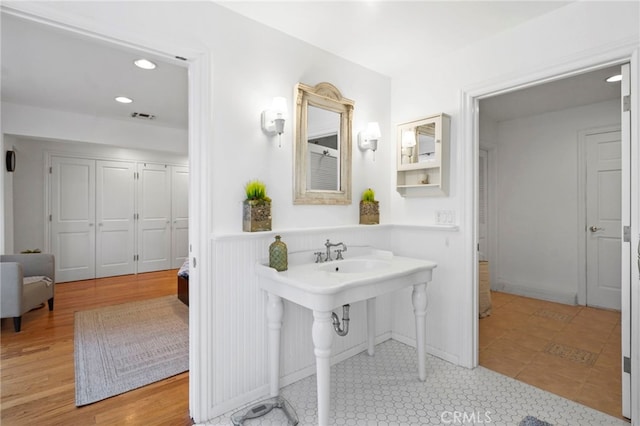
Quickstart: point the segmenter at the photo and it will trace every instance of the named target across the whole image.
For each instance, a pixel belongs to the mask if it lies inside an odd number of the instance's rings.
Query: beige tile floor
[[[479,351],[480,365],[492,370],[614,416],[621,418],[621,328],[619,312],[580,306],[572,306],[492,291],[493,310],[491,315],[480,320],[480,340]]]

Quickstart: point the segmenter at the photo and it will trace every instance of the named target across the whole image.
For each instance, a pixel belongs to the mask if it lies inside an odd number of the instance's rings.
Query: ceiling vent
[[[134,118],[149,120],[153,120],[157,117],[155,115],[146,113],[133,112],[132,114],[131,112],[131,117]]]

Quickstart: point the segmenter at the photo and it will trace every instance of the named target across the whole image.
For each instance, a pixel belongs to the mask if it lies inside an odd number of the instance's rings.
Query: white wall
[[[13,246],[14,235],[13,230],[13,199],[12,195],[13,191],[13,173],[6,170],[6,167],[2,166],[0,176],[0,187],[3,195],[0,195],[0,249],[0,253],[5,254],[10,253],[14,253]],[[1,135],[0,151],[2,154],[2,159],[4,159],[7,151],[12,150],[15,139],[11,136]]]
[[[135,149],[151,149],[186,154],[187,150],[188,134],[186,129],[173,128],[138,122],[110,119],[90,115],[3,102],[2,107],[2,129],[4,133],[26,137],[119,146]]]
[[[185,154],[178,155],[149,150],[145,151],[90,143],[70,143],[46,140],[12,137],[11,146],[15,147],[17,162],[16,170],[12,175],[13,185],[9,193],[5,193],[5,202],[12,206],[13,226],[13,252],[38,248],[44,251],[46,246],[45,225],[45,219],[48,213],[48,208],[45,204],[47,190],[46,185],[46,175],[47,169],[46,158],[47,152],[62,155],[111,160],[145,161],[179,165],[188,165],[188,160]]]
[[[243,186],[249,179],[258,178],[266,182],[268,195],[272,198],[273,228],[305,228],[356,224],[358,220],[358,199],[363,190],[370,187],[380,194],[381,222],[387,222],[389,217],[389,182],[387,178],[391,153],[390,124],[389,79],[277,32],[255,24],[230,12],[220,10],[215,13],[221,17],[228,15],[218,29],[234,41],[232,46],[225,42],[223,46],[218,45],[216,36],[214,47],[214,121],[212,155],[212,178],[217,206],[225,206],[213,210],[213,230],[216,234],[238,232],[242,229],[241,212],[244,197]],[[330,82],[342,92],[343,96],[355,101],[353,128],[352,192],[356,202],[345,206],[327,206],[293,205],[293,112],[285,124],[285,132],[282,136],[282,148],[277,149],[277,137],[267,138],[260,129],[260,112],[269,106],[273,96],[286,96],[290,104],[289,111],[295,111],[292,97],[294,87],[297,82],[313,85],[323,81]],[[357,147],[357,132],[364,129],[368,121],[380,121],[382,136],[374,163],[370,152],[362,153]]]
[[[436,210],[453,210],[461,231],[449,236],[449,250],[435,255],[433,259],[440,265],[433,275],[446,283],[448,294],[434,295],[431,305],[442,306],[442,316],[437,319],[441,326],[435,335],[430,336],[431,342],[453,358],[459,359],[462,365],[473,366],[477,359],[474,352],[473,307],[475,249],[475,223],[473,215],[473,202],[475,190],[474,159],[477,154],[472,137],[473,133],[462,120],[464,94],[488,87],[498,90],[505,89],[504,80],[515,86],[536,79],[553,77],[552,72],[562,73],[612,60],[619,50],[620,59],[639,47],[640,31],[638,24],[639,6],[638,2],[575,2],[538,18],[452,53],[436,61],[427,69],[407,70],[406,74],[392,80],[392,124],[396,124],[440,112],[451,114],[451,171],[450,196],[446,198],[403,198],[392,189],[390,199],[392,223],[434,223]],[[394,324],[409,323],[411,315],[409,305],[401,301],[401,308],[394,311]],[[420,242],[410,240],[403,244],[406,252],[420,253]],[[395,182],[395,174],[391,170],[388,180]],[[603,22],[616,23],[603,26]],[[450,299],[450,293],[457,296]]]
[[[496,261],[497,275],[493,281],[494,289],[566,303],[575,303],[578,292],[578,271],[581,261],[578,257],[578,240],[579,236],[578,217],[584,214],[579,205],[578,183],[579,157],[579,131],[620,124],[620,105],[618,100],[606,102],[518,119],[498,123],[497,154],[498,183],[497,192],[497,218],[498,228],[493,240],[497,242],[497,258],[489,261]]]

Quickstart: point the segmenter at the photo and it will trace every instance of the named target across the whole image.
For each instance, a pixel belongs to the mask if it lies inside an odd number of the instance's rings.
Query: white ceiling
[[[475,42],[511,28],[571,3],[567,1],[358,1],[291,1],[222,1],[217,3],[259,22],[392,78],[409,67],[419,67],[421,60],[427,65],[436,58],[465,47]],[[429,54],[415,54],[422,51]]]
[[[613,66],[563,79],[481,100],[479,110],[484,117],[497,122],[529,116],[616,99],[620,99],[621,93],[620,83],[607,83],[605,79],[616,74],[620,74],[621,66]]]
[[[71,32],[58,29],[2,13],[1,25],[2,101],[125,120],[141,120],[130,117],[133,112],[153,114],[157,119],[143,123],[187,129],[187,68],[157,58],[145,56],[158,64],[156,70],[142,70],[133,65],[133,60],[140,58],[140,54],[126,48],[87,38]],[[130,104],[120,104],[113,99],[117,96],[127,96],[135,101]]]
[[[430,60],[564,6],[569,2],[521,2],[499,1],[486,2],[428,1],[350,1],[320,2],[298,1],[274,2],[269,1],[241,2],[220,2],[225,7],[371,69],[392,77],[406,66],[420,66],[419,60]],[[132,112],[155,114],[157,118],[149,124],[187,128],[187,68],[157,58],[150,58],[160,65],[153,71],[139,70],[131,62],[141,56],[130,50],[2,13],[2,101],[83,113],[96,116],[129,120]],[[540,112],[605,100],[615,96],[615,89],[602,84],[602,76],[598,75],[589,79],[565,80],[482,101],[482,111],[497,121]],[[134,99],[134,103],[127,105],[116,103],[113,98],[122,94]],[[428,47],[430,55],[416,55],[406,53],[424,50]]]

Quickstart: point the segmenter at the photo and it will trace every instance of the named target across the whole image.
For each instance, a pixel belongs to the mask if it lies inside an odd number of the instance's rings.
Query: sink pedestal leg
[[[368,349],[368,355],[372,357],[375,353],[374,345],[375,347],[375,332],[376,334],[375,325],[375,306],[376,298],[371,298],[367,300],[366,308],[367,316],[367,327]]]
[[[317,380],[317,404],[318,426],[325,426],[329,424],[330,402],[330,359],[333,336],[333,329],[331,312],[314,311],[313,312],[314,320],[312,328],[312,335],[314,346],[314,351],[316,358]]]
[[[268,293],[267,311],[266,311],[268,327],[268,343],[270,396],[274,397],[279,395],[279,375],[280,353],[280,336],[283,314],[283,302],[280,296]]]
[[[416,339],[418,359],[418,371],[420,381],[426,381],[426,352],[425,348],[426,328],[426,309],[427,305],[426,290],[427,283],[420,284],[414,285],[412,295],[412,301],[414,310],[416,325]]]

